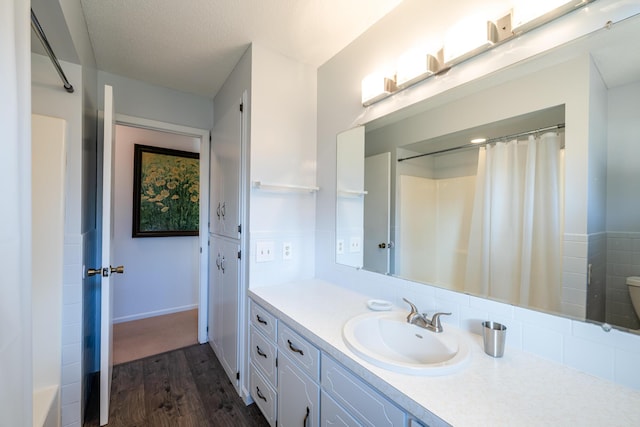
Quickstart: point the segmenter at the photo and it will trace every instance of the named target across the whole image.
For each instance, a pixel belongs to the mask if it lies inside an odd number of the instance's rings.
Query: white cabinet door
[[[221,240],[217,239],[211,239],[211,244],[209,254],[209,284],[208,307],[208,339],[211,346],[217,351],[220,347],[220,339],[222,335],[221,329],[222,323],[222,299],[221,292],[223,287],[222,284],[223,277],[220,268],[220,264],[222,257],[222,253]]]
[[[215,123],[212,134],[210,186],[211,195],[210,202],[210,221],[212,233],[234,238],[239,238],[240,212],[240,193],[242,138],[242,112],[240,106],[242,102],[240,98],[237,104],[230,105],[226,111],[222,111],[219,120]]]
[[[237,387],[239,382],[236,377],[238,370],[238,333],[239,269],[239,261],[238,257],[239,247],[237,241],[215,238],[211,242],[209,293],[209,339],[216,354],[232,383]]]
[[[281,355],[278,360],[278,425],[282,427],[312,427],[318,425],[319,415],[319,386],[297,367],[287,356]]]
[[[356,420],[343,408],[338,404],[326,393],[322,391],[321,416],[320,426],[325,427],[361,427],[362,425]]]

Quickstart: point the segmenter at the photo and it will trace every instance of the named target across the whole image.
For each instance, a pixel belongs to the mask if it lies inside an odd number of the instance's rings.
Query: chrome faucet
[[[440,319],[441,315],[451,315],[451,313],[437,312],[432,316],[431,320],[427,319],[426,313],[421,314],[418,310],[414,304],[405,298],[402,299],[411,306],[411,311],[407,317],[407,322],[418,326],[433,332],[438,333],[443,332],[443,328]]]

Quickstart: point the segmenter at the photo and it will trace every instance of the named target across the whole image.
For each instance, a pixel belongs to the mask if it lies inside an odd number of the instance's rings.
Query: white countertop
[[[446,425],[443,421],[454,426],[541,426],[640,426],[640,392],[572,369],[507,346],[503,358],[493,358],[483,353],[481,336],[470,334],[472,358],[470,363],[458,373],[437,377],[413,376],[395,373],[375,366],[361,359],[348,349],[342,338],[342,328],[345,322],[353,316],[367,312],[366,301],[371,298],[317,279],[283,285],[251,289],[248,296],[290,326],[416,417],[431,425]]]

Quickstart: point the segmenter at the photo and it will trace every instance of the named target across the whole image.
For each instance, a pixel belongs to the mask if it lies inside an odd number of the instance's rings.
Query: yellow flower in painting
[[[177,185],[175,182],[170,182],[167,184],[167,188],[173,190],[171,189],[175,189]]]
[[[157,180],[155,184],[160,187],[160,186],[164,186],[166,184],[166,180],[162,179],[158,180]]]
[[[155,196],[156,193],[155,192],[153,188],[148,188],[146,191],[147,194],[151,196]]]
[[[196,195],[192,195],[190,198],[191,202],[195,202],[194,203],[198,201],[198,196]]]
[[[160,207],[164,207],[164,204],[160,202],[156,202],[156,205]]]
[[[174,195],[170,198],[173,200],[176,200],[180,198],[179,195]]]
[[[162,208],[161,211],[162,213],[163,211],[163,213],[168,211],[169,209],[170,208],[166,206]]]

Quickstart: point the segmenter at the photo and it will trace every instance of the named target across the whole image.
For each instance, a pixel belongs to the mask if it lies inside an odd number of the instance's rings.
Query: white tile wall
[[[562,290],[561,309],[563,314],[579,318],[585,318],[587,305],[587,272],[588,240],[586,235],[572,234],[567,233],[564,237],[563,245],[562,286]]]
[[[62,323],[62,370],[61,387],[62,427],[80,425],[81,387],[81,350],[82,328],[82,235],[66,235],[64,251],[63,294]]]

